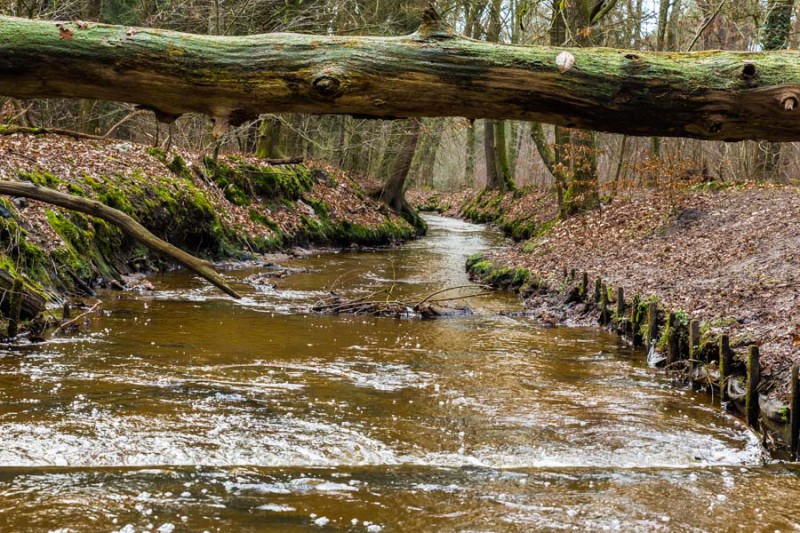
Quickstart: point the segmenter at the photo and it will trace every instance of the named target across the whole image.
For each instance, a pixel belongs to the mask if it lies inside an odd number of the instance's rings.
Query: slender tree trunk
[[[494,148],[495,144],[495,131],[494,120],[489,119],[484,121],[484,146],[486,173],[486,189],[500,189],[500,182],[498,172],[498,168],[496,160],[496,152]]]
[[[780,50],[788,47],[791,31],[791,19],[794,6],[794,0],[769,0],[768,5],[766,22],[762,34],[763,45],[765,50]],[[767,181],[781,181],[782,177],[781,164],[781,156],[782,144],[764,141],[758,144],[756,169],[759,179]]]
[[[476,135],[475,120],[469,120],[466,131],[466,155],[464,179],[464,187],[474,187],[475,183],[476,159]]]
[[[496,184],[500,191],[504,192],[515,188],[512,174],[510,168],[508,157],[508,148],[506,140],[506,121],[494,121],[494,151],[495,155],[494,160],[497,183]]]

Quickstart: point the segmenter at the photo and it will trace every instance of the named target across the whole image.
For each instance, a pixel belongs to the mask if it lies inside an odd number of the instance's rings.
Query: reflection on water
[[[356,531],[405,530],[658,529],[783,529],[799,527],[793,502],[800,493],[798,472],[786,466],[765,466],[758,444],[749,432],[688,391],[675,388],[614,337],[592,329],[540,329],[531,319],[500,316],[498,311],[520,308],[513,296],[499,294],[472,300],[474,316],[432,321],[307,315],[302,310],[331,291],[352,296],[390,288],[392,297],[412,301],[444,287],[466,284],[463,263],[468,254],[502,243],[496,234],[474,225],[432,217],[430,236],[396,250],[333,254],[294,261],[311,271],[276,280],[277,288],[250,287],[243,302],[232,302],[183,273],[155,277],[155,294],[107,293],[104,316],[82,336],[0,356],[0,530],[289,531],[328,528]],[[254,269],[230,274],[243,281]]]

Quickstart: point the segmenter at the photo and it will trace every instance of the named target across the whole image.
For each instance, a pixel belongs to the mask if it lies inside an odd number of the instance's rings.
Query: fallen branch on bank
[[[235,290],[228,285],[221,275],[214,270],[209,262],[199,259],[160,239],[135,220],[121,211],[105,205],[97,201],[69,195],[55,190],[28,183],[5,181],[0,180],[0,194],[27,198],[58,206],[63,208],[80,212],[99,218],[119,228],[122,232],[152,249],[169,257],[193,272],[202,277],[227,294],[237,299],[242,298]]]

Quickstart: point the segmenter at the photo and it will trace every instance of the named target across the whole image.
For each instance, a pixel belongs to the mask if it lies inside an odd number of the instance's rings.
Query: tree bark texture
[[[417,33],[402,37],[356,37],[274,34],[239,37],[219,37],[97,24],[61,23],[0,17],[0,94],[20,98],[72,97],[131,102],[155,110],[162,121],[169,121],[185,113],[196,112],[214,116],[218,130],[268,112],[337,113],[383,118],[422,116],[458,116],[524,120],[633,135],[683,136],[703,139],[800,141],[800,56],[796,51],[740,52],[652,53],[593,48],[569,48],[575,64],[562,73],[555,62],[561,47],[527,47],[495,44],[459,37],[429,12]]]

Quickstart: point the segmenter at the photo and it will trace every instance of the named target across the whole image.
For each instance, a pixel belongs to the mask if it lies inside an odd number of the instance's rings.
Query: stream
[[[92,318],[82,332],[39,345],[0,351],[0,531],[369,531],[477,531],[586,530],[770,531],[799,529],[800,469],[767,461],[755,437],[743,425],[710,404],[707,396],[676,386],[616,336],[597,329],[539,327],[533,319],[499,314],[522,309],[514,295],[498,293],[469,300],[474,316],[429,320],[310,315],[302,311],[331,292],[354,297],[384,288],[402,300],[418,300],[439,289],[468,283],[463,266],[469,254],[506,244],[501,235],[484,227],[439,217],[429,217],[429,236],[396,249],[315,255],[290,262],[309,271],[274,280],[277,287],[251,286],[239,303],[181,271],[151,277],[155,292],[103,292],[104,316]],[[240,281],[260,270],[252,268],[227,273]]]

